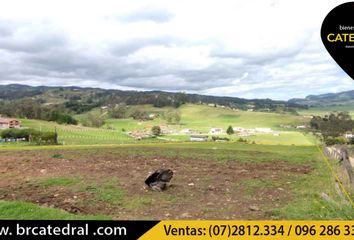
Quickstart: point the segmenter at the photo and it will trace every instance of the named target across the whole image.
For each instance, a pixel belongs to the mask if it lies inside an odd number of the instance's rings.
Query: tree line
[[[58,144],[58,134],[55,132],[42,132],[37,130],[31,129],[6,129],[2,131],[1,131],[0,135],[2,139],[6,139],[10,140],[12,139],[16,140],[21,139],[25,141],[31,142],[39,145]]]
[[[319,116],[315,116],[311,119],[310,124],[311,129],[315,132],[320,133],[323,138],[324,142],[328,145],[339,144],[347,143],[352,144],[354,143],[354,139],[349,139],[349,141],[342,136],[348,132],[352,132],[354,128],[354,122],[348,112],[340,112],[338,113],[332,113],[323,117]]]
[[[42,104],[40,101],[36,101],[31,99],[20,99],[22,100],[10,101],[0,101],[0,113],[8,117],[18,118],[37,119],[56,122],[60,124],[71,124],[75,125],[78,123],[68,112],[68,110],[59,105],[51,105],[47,106]]]

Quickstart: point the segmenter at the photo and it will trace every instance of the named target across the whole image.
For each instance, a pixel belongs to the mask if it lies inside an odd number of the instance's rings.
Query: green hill
[[[74,145],[97,144],[117,144],[134,143],[138,141],[124,133],[125,132],[111,130],[100,128],[91,128],[79,126],[69,125],[62,125],[51,122],[44,121],[38,120],[34,120],[22,119],[21,121],[23,126],[31,128],[42,131],[57,131],[58,137],[59,142],[65,145]],[[148,142],[159,142],[160,140],[149,139]]]
[[[313,145],[314,141],[313,137],[291,129],[285,129],[281,126],[294,126],[308,124],[309,119],[305,117],[288,114],[283,114],[259,112],[237,111],[225,108],[218,108],[205,105],[186,104],[176,110],[180,112],[181,120],[179,124],[170,124],[162,117],[147,121],[140,121],[132,119],[107,119],[104,127],[119,130],[124,129],[128,131],[144,130],[148,132],[153,125],[160,125],[173,132],[173,134],[165,135],[163,139],[168,140],[181,141],[189,140],[189,135],[183,135],[179,132],[184,129],[190,129],[195,133],[208,134],[211,128],[221,128],[225,130],[229,126],[247,128],[270,128],[280,133],[279,135],[267,134],[259,134],[252,136],[242,137],[260,144],[303,145]],[[144,110],[153,113],[159,112],[162,115],[171,108],[155,108],[151,106],[140,106],[140,110]],[[229,136],[224,134],[220,137],[227,137],[235,141],[241,138],[236,135]],[[134,106],[135,109],[139,109],[138,106]]]
[[[149,114],[155,114],[156,117],[152,120],[136,120],[132,118],[120,119],[111,119],[107,113],[107,110],[95,109],[89,112],[74,116],[81,122],[85,122],[85,118],[90,114],[103,115],[105,119],[105,124],[99,128],[60,124],[41,120],[21,119],[22,126],[42,131],[57,131],[58,135],[58,139],[61,144],[68,145],[114,144],[122,144],[142,142],[152,143],[156,142],[177,141],[189,141],[191,134],[207,134],[211,138],[209,132],[211,128],[219,128],[223,129],[224,133],[218,134],[219,137],[227,137],[232,141],[236,141],[242,138],[258,144],[283,145],[313,145],[315,141],[311,135],[305,135],[294,128],[298,125],[307,125],[309,118],[292,114],[286,114],[233,110],[229,108],[218,107],[214,107],[203,104],[186,104],[176,109],[170,107],[158,108],[148,105],[140,105],[128,106],[128,111],[143,111]],[[230,136],[225,133],[226,129],[230,125],[235,128],[237,127],[249,129],[260,128],[270,128],[275,132],[271,133],[258,133],[254,135],[246,136],[240,136],[236,134]],[[157,138],[151,138],[145,139],[138,141],[127,134],[132,131],[142,131],[149,133],[154,125],[162,126],[163,131],[163,135]],[[182,120],[178,123],[168,123],[164,116],[167,112],[172,110],[179,112]],[[184,129],[189,129],[191,133],[182,133]],[[292,126],[292,128],[284,128],[284,126]]]

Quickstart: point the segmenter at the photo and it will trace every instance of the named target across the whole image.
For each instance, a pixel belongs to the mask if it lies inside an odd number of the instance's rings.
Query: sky
[[[28,1],[10,0],[0,0],[0,84],[9,84],[14,83],[31,85],[96,87],[129,90],[152,90],[175,91],[221,96],[232,96],[246,98],[267,98],[283,100],[317,94],[354,90],[354,82],[335,62],[326,51],[320,39],[320,30],[322,22],[329,11],[345,1],[329,0],[314,1],[302,0],[177,0],[74,0],[32,0]]]

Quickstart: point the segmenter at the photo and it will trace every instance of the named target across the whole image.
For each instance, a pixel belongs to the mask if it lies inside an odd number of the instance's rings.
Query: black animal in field
[[[145,184],[149,186],[152,190],[159,191],[167,190],[166,189],[169,183],[173,176],[173,171],[169,169],[159,169],[149,175],[145,181]]]

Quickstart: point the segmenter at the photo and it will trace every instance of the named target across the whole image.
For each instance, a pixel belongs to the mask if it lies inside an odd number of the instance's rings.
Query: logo
[[[333,9],[325,18],[322,24],[321,31],[321,35],[322,41],[327,50],[332,57],[343,70],[354,80],[354,2],[349,2],[340,5]]]

